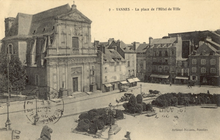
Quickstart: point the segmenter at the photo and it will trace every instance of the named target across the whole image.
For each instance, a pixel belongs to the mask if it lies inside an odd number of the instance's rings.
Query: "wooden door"
[[[73,78],[72,82],[73,80],[72,84],[73,82],[73,92],[79,91],[78,90],[78,77],[73,77],[72,80]]]

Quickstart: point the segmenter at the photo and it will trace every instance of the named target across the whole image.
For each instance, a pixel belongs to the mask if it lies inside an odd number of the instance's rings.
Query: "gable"
[[[74,21],[88,23],[90,24],[91,22],[91,20],[89,19],[84,15],[76,9],[74,10],[71,11],[71,12],[58,16],[58,19],[63,20]]]
[[[211,52],[215,52],[215,49],[209,44],[203,43],[205,44],[203,44],[196,50],[196,54],[202,54],[200,53],[210,54]]]

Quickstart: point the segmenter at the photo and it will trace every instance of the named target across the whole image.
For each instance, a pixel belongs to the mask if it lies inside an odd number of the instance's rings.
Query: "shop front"
[[[108,83],[104,84],[103,85],[103,90],[101,91],[105,92],[109,92],[113,90],[112,88],[112,84]]]
[[[134,79],[133,77],[134,83],[133,82],[134,86],[137,86],[137,82],[141,81],[136,77]]]
[[[133,87],[135,84],[134,85],[135,81],[134,82],[133,78],[129,78],[131,79],[127,79],[128,83],[129,83],[129,87]]]
[[[120,81],[119,88],[119,89],[121,92],[126,91],[127,91],[129,87],[129,83],[126,81]]]
[[[207,83],[208,85],[219,86],[219,76],[211,76],[207,77]]]
[[[151,82],[155,83],[168,84],[169,82],[169,78],[168,80],[169,76],[170,75],[162,75],[156,74],[152,74],[150,75],[151,79]]]
[[[179,76],[175,77],[175,79],[174,83],[177,84],[187,84],[189,79],[188,77],[177,77]]]

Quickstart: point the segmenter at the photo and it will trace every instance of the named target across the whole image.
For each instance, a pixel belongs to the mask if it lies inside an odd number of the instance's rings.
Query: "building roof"
[[[112,49],[105,49],[105,53],[103,53],[103,56],[104,62],[116,62],[125,61],[125,60],[116,50]]]
[[[71,20],[81,22],[91,23],[91,20],[90,20],[84,15],[79,11],[76,9],[71,9],[71,8],[68,3],[64,5],[60,6],[32,15],[22,13],[18,13],[16,18],[15,18],[11,28],[9,32],[10,36],[4,37],[7,38],[14,38],[14,36],[21,37],[30,37],[34,35],[38,35],[51,34],[55,31],[53,30],[56,23],[56,19],[63,20]]]
[[[108,42],[99,42],[99,44],[103,46],[107,46],[108,44]]]
[[[153,45],[158,44],[170,44],[175,43],[176,39],[177,38],[173,37],[171,38],[163,38],[165,39],[161,38],[157,39],[153,39],[152,42]]]
[[[214,55],[219,55],[219,51],[214,47],[213,46],[213,45],[208,42],[203,42],[205,43],[201,44],[197,50],[193,52],[194,53],[189,55],[192,56],[197,56],[201,55],[205,56]]]
[[[147,49],[149,45],[145,43],[141,44],[137,47],[136,52],[145,52]]]
[[[205,40],[209,43],[213,45],[211,46],[218,50],[220,50],[220,45],[215,42],[211,40]]]
[[[133,48],[133,45],[131,44],[127,44],[127,45],[122,41],[120,41],[119,44],[121,49],[125,52],[135,52]]]

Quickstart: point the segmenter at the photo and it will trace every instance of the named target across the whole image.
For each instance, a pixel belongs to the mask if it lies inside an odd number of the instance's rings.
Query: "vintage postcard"
[[[103,139],[108,140],[196,140],[219,140],[220,113],[220,37],[219,0],[156,0],[69,0],[0,0],[0,140],[70,140],[74,139],[83,140]]]

